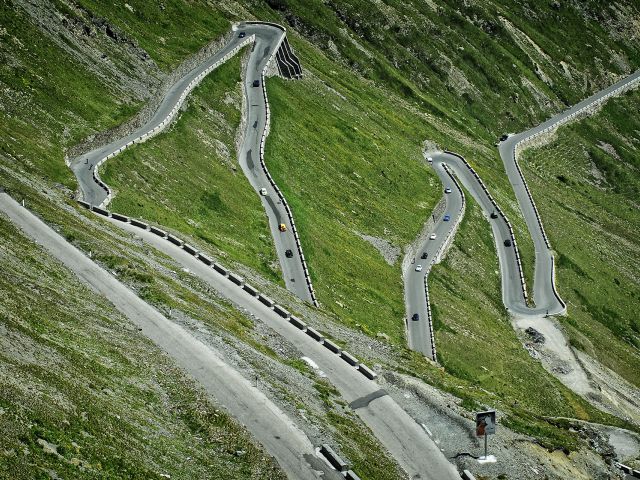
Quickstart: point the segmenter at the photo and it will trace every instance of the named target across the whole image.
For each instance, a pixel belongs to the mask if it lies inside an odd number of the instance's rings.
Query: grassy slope
[[[637,239],[640,223],[638,200],[640,193],[640,135],[640,120],[630,113],[637,111],[640,104],[640,94],[637,90],[622,97],[610,100],[598,114],[559,130],[555,139],[546,146],[526,151],[522,162],[554,248],[558,252],[557,277],[560,294],[568,303],[568,315],[563,321],[573,345],[589,353],[636,385],[640,387],[640,321],[638,315],[640,304],[640,252]],[[613,149],[604,151],[607,144]]]
[[[273,122],[266,150],[267,165],[292,206],[319,299],[323,306],[348,324],[358,323],[373,334],[379,331],[389,334],[395,343],[404,344],[403,327],[404,307],[399,262],[390,267],[375,248],[353,233],[358,232],[386,239],[394,245],[403,246],[414,239],[441,192],[428,187],[433,174],[422,162],[421,148],[422,134],[433,130],[424,120],[400,107],[380,90],[327,61],[319,52],[303,42],[297,42],[297,50],[306,61],[305,67],[314,73],[302,82],[287,82],[277,79],[268,80]]]
[[[259,477],[284,478],[273,460],[253,444],[246,432],[225,413],[216,409],[196,386],[107,303],[79,284],[76,277],[45,255],[6,220],[0,217],[0,267],[4,273],[0,279],[0,312],[2,336],[0,354],[0,426],[3,459],[0,463],[0,478],[44,478],[45,472],[52,471],[64,478],[161,478],[159,474],[169,474],[175,478],[251,478]],[[48,453],[39,442],[44,441],[57,445],[57,453]],[[233,453],[241,449],[248,453],[239,457]]]

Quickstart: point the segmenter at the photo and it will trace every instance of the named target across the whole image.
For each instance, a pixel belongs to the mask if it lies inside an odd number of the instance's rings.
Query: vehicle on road
[[[432,233],[429,238],[431,239],[429,240],[435,240],[437,237],[438,236],[434,233]]]
[[[415,271],[418,272],[422,271],[423,267],[421,264],[418,264],[417,266],[416,264]]]
[[[279,231],[282,232],[286,232],[287,228],[285,224],[281,223],[279,225]]]
[[[238,38],[244,38],[246,36],[246,32],[240,32],[238,36]]]
[[[414,313],[411,318],[412,321],[418,321],[419,319],[419,315],[418,313]]]
[[[285,256],[288,258],[292,258],[293,257],[293,253],[291,249],[287,249],[285,252]]]
[[[260,85],[260,81],[258,80],[254,80],[252,85],[254,86],[252,87],[259,87]]]
[[[450,215],[446,214],[448,215],[444,215],[443,220],[444,221],[450,221],[450,217],[451,219]]]
[[[512,243],[510,239],[506,239],[504,242],[504,246],[507,247],[511,247],[512,245]]]
[[[433,158],[432,157],[428,157],[427,159],[428,163],[432,163],[433,162]]]
[[[452,189],[451,191],[451,188],[447,187],[448,188],[445,188],[444,192],[447,194],[451,193]]]
[[[265,196],[268,194],[267,189],[263,187],[263,188],[260,189],[260,195]]]
[[[428,255],[428,253],[427,252],[423,252],[421,256],[421,259],[427,259]]]
[[[493,219],[497,219],[498,217],[497,213],[494,210],[490,215],[491,218]]]

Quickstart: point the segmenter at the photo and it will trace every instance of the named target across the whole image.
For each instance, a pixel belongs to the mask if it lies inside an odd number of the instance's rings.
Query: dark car
[[[246,33],[244,32],[240,32],[238,36],[238,38],[244,38],[246,35]]]
[[[288,258],[292,258],[293,257],[293,253],[291,249],[287,249],[285,252],[285,256]]]
[[[506,134],[504,134],[500,136],[500,141],[504,141],[508,139],[508,135]]]
[[[427,259],[428,255],[428,253],[427,252],[423,252],[421,256],[421,259]]]
[[[419,315],[418,313],[414,313],[411,318],[413,322],[414,321],[418,321],[419,319]]]
[[[497,219],[498,217],[497,213],[495,211],[491,213],[490,216],[493,219]]]
[[[451,219],[450,214],[449,216],[448,214],[444,216],[443,219],[445,221],[450,221],[450,217]]]
[[[504,242],[504,246],[507,247],[511,247],[512,245],[512,243],[510,239],[506,239]]]
[[[259,80],[254,80],[253,83],[253,87],[259,87],[260,85],[260,84]]]

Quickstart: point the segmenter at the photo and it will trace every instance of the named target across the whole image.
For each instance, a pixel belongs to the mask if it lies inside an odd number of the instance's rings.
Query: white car
[[[427,159],[428,163],[432,163],[433,162],[433,158],[432,157],[428,157]]]
[[[261,188],[259,192],[260,192],[260,195],[265,196],[268,194],[267,189],[263,187],[264,188]]]
[[[451,193],[452,189],[451,191],[451,188],[447,187],[448,188],[445,188],[444,192],[447,194]]]
[[[429,240],[435,240],[437,237],[436,233],[432,233],[429,238],[431,239]]]
[[[416,264],[415,271],[418,272],[422,271],[423,267],[421,264],[418,264],[417,266]]]

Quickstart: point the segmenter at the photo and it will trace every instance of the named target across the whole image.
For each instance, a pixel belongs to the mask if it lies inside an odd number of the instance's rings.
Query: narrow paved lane
[[[380,394],[380,387],[376,381],[371,381],[321,344],[285,320],[272,309],[234,283],[219,274],[183,249],[152,233],[129,224],[110,219],[113,224],[142,238],[145,242],[169,256],[207,283],[221,295],[258,318],[298,348],[301,353],[314,361],[362,420],[411,478],[442,480],[461,478],[455,468],[444,456],[439,448],[418,423],[401,408],[390,396]]]

